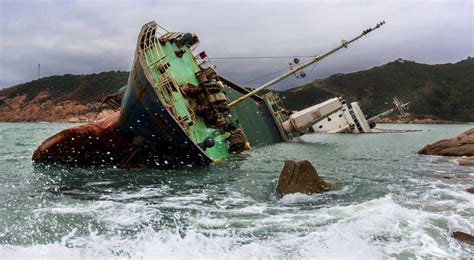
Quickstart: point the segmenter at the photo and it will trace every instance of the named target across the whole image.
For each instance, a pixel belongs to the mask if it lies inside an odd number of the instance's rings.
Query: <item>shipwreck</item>
[[[312,126],[312,130],[316,133],[378,133],[382,131],[375,129],[377,121],[393,113],[398,112],[400,118],[405,118],[408,114],[407,110],[410,102],[405,103],[397,97],[393,97],[393,107],[370,118],[366,118],[366,116],[360,107],[359,102],[352,102],[349,106],[345,101],[341,108],[332,114],[327,116],[325,119],[321,120],[316,124]]]
[[[383,25],[384,21],[366,30],[356,37],[319,56],[315,56],[252,91],[238,85],[218,74],[215,67],[209,60],[205,52],[194,55],[193,49],[199,41],[198,36],[192,33],[169,32],[154,22],[143,25],[138,36],[135,54],[127,84],[112,95],[107,96],[103,101],[117,108],[117,112],[100,121],[74,127],[60,132],[45,140],[35,151],[32,158],[35,163],[52,163],[78,165],[110,165],[126,168],[131,167],[195,165],[208,165],[241,153],[252,148],[292,140],[294,135],[300,136],[319,121],[338,110],[344,105],[344,101],[337,97],[299,111],[290,112],[285,109],[278,95],[271,92],[261,96],[256,94],[300,70],[323,59]]]

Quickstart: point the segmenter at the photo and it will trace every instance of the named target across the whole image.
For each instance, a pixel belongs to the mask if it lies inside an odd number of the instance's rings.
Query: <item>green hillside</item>
[[[74,75],[68,74],[60,76],[53,76],[43,78],[1,90],[0,91],[0,97],[5,96],[9,98],[13,98],[20,95],[26,95],[25,102],[29,101],[37,96],[41,92],[49,92],[49,100],[56,102],[71,100],[77,101],[80,103],[84,103],[97,102],[104,93],[111,93],[115,91],[121,86],[126,84],[129,72],[111,71],[107,72],[97,73],[85,75]]]
[[[386,109],[394,96],[398,96],[405,101],[411,101],[411,112],[415,114],[433,115],[441,119],[463,121],[474,121],[474,58],[469,58],[453,64],[447,64],[433,65],[421,64],[410,61],[399,60],[367,70],[348,74],[337,74],[327,78],[315,81],[307,85],[284,91],[284,95],[288,96],[287,105],[294,109],[299,109],[312,104],[310,97],[320,96],[322,91],[325,97],[340,94],[348,101],[359,101],[367,114],[374,115]]]
[[[280,92],[287,107],[292,110],[298,110],[336,96],[343,96],[348,102],[359,101],[364,111],[369,115],[374,115],[388,108],[393,97],[397,96],[406,101],[411,101],[411,112],[417,115],[431,115],[445,120],[462,121],[474,121],[474,58],[468,58],[454,64],[427,65],[409,61],[399,60],[363,71],[345,74],[337,74],[330,77],[318,80],[306,85]],[[49,92],[48,100],[58,102],[70,100],[85,104],[98,101],[103,94],[113,92],[121,86],[125,85],[128,77],[128,72],[111,71],[96,74],[84,75],[68,75],[47,77],[5,89],[0,90],[0,107],[6,98],[12,98],[22,95],[26,95],[26,101],[33,100],[40,92]]]

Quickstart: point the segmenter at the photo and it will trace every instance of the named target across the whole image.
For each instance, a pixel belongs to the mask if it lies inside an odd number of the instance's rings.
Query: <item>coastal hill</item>
[[[107,114],[107,106],[102,105],[99,101],[104,94],[112,93],[122,86],[126,84],[129,72],[113,71],[94,74],[82,75],[74,75],[68,74],[60,76],[54,76],[48,77],[0,90],[0,121],[22,122],[21,121],[75,122],[89,121],[99,119]]]
[[[286,105],[291,109],[297,110],[334,96],[342,96],[348,101],[358,101],[366,114],[374,115],[389,108],[393,97],[397,96],[406,102],[411,100],[410,111],[417,118],[435,118],[444,120],[470,122],[474,122],[474,58],[468,58],[453,64],[428,65],[400,59],[381,66],[374,67],[368,70],[345,74],[336,74],[327,78],[316,80],[306,85],[287,90],[282,93],[286,98]]]
[[[474,121],[474,58],[469,58],[452,64],[427,65],[401,59],[363,71],[344,74],[337,74],[323,79],[319,79],[305,85],[280,92],[286,106],[292,110],[298,110],[335,96],[342,96],[349,102],[358,101],[366,114],[374,115],[389,108],[392,98],[397,96],[406,101],[411,101],[410,110],[414,118],[431,118],[445,120],[470,122]],[[95,74],[52,76],[0,90],[0,121],[62,121],[73,122],[101,119],[108,111],[107,107],[98,102],[103,95],[111,93],[127,83],[128,72],[112,71]]]

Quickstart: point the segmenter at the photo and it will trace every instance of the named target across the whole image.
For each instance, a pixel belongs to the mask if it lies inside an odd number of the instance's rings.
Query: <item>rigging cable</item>
[[[287,70],[287,68],[283,68],[285,69],[281,69],[277,71],[273,72],[269,74],[267,74],[263,76],[258,77],[246,82],[242,83],[242,85],[244,85],[255,81],[261,79],[275,74],[283,71]]]
[[[255,59],[278,59],[299,58],[310,58],[315,56],[307,55],[300,55],[298,56],[249,56],[219,57],[212,57],[213,60],[236,60]],[[262,79],[280,72],[287,70],[287,68],[284,68],[273,72],[253,79],[242,83],[242,85],[245,85],[249,83],[253,82],[257,80]],[[311,71],[309,75],[311,75],[316,64],[314,64]],[[307,77],[305,81],[303,84],[305,84],[307,80]],[[207,57],[210,59],[211,61],[211,57]]]
[[[249,59],[279,59],[296,58],[294,57],[303,58],[307,58],[314,57],[314,55],[303,55],[301,56],[246,56],[222,57],[212,57],[212,59],[217,60],[230,60]]]
[[[305,80],[302,85],[305,85],[312,73],[317,64],[317,63],[317,62],[313,64],[315,65],[313,65],[311,70],[309,74],[307,75]]]

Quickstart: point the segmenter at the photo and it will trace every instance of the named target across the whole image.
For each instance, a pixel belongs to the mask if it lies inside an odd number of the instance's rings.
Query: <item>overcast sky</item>
[[[382,20],[387,21],[383,27],[345,49],[317,64],[310,76],[305,79],[290,79],[275,87],[281,89],[302,84],[316,78],[325,77],[336,73],[358,71],[376,66],[401,58],[429,64],[455,62],[473,55],[474,31],[473,1],[305,1],[262,1],[258,2],[240,1],[225,2],[221,1],[198,2],[194,1],[116,1],[80,0],[75,1],[57,0],[0,0],[0,88],[34,80],[37,76],[37,64],[41,63],[41,77],[68,73],[81,74],[114,70],[129,70],[133,56],[137,34],[144,23],[154,20],[170,31],[195,32],[200,38],[199,50],[205,50],[210,57],[251,56],[283,56],[319,54],[339,44],[342,39],[349,39]],[[224,60],[214,60],[219,73],[238,83],[243,83],[258,77],[287,67],[290,59]],[[246,85],[253,86],[266,82],[272,78],[265,78]],[[306,70],[307,75],[311,72],[311,68]]]

